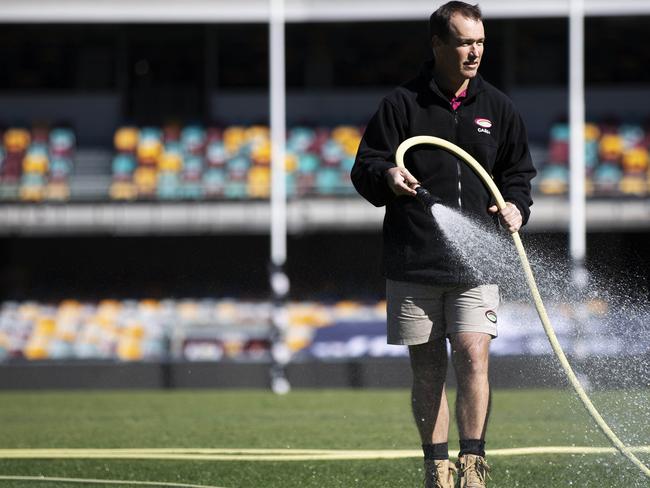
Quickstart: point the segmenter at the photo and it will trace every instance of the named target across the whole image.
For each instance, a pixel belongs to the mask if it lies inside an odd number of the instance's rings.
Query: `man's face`
[[[432,40],[432,44],[436,60],[436,67],[451,80],[458,81],[476,77],[483,53],[485,37],[483,23],[455,13],[450,20],[450,34],[448,39],[444,40],[435,35]]]

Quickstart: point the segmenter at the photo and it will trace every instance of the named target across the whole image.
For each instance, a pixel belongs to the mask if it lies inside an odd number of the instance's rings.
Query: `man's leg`
[[[446,443],[448,439],[449,421],[449,413],[445,387],[445,383],[447,371],[447,358],[446,339],[442,337],[424,344],[409,347],[410,360],[413,374],[412,399],[412,410],[416,425],[423,445]]]
[[[425,488],[453,488],[454,483],[453,474],[456,470],[453,464],[449,464],[448,446],[449,412],[445,389],[445,384],[447,369],[447,358],[446,339],[442,337],[425,344],[409,347],[413,378],[412,397],[411,395],[413,416],[420,435],[424,454],[425,482]]]
[[[489,467],[485,461],[485,437],[490,407],[490,390],[488,378],[488,369],[489,347],[491,336],[485,333],[463,332],[454,334],[449,338],[452,345],[452,359],[458,383],[456,406],[456,412],[461,449],[458,462],[459,474],[459,486],[464,487],[478,488],[485,486],[485,480]]]
[[[490,402],[490,390],[488,378],[488,366],[490,335],[482,333],[463,332],[452,335],[450,339],[452,347],[452,358],[458,385],[456,407],[456,413],[460,439],[484,439],[488,421]]]

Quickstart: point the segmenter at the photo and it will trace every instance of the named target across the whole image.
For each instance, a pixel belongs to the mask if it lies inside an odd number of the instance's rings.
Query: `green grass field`
[[[405,390],[299,390],[281,398],[265,391],[224,391],[0,392],[0,449],[71,448],[183,448],[282,449],[289,453],[291,449],[381,450],[414,450],[420,448],[409,410],[409,393]],[[488,437],[488,460],[493,466],[491,487],[645,487],[650,485],[635,468],[619,455],[595,454],[556,454],[489,457],[489,449],[541,446],[608,446],[606,439],[595,428],[583,409],[569,392],[552,390],[496,390],[493,396],[493,410]],[[146,481],[210,485],[226,488],[421,487],[421,459],[417,457],[379,460],[263,460],[59,459],[8,459],[4,455],[0,460],[0,475],[10,475]],[[18,481],[0,480],[0,487],[77,487],[83,485],[66,482]],[[650,424],[641,419],[639,439],[650,439]],[[458,438],[453,434],[449,444],[454,454]],[[647,453],[638,455],[647,463],[650,457]]]

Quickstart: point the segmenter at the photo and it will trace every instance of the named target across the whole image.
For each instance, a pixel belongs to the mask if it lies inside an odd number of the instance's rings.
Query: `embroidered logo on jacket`
[[[477,130],[478,132],[482,132],[490,135],[490,131],[488,129],[492,127],[492,123],[489,119],[483,118],[477,118],[474,120],[475,124],[479,126]]]

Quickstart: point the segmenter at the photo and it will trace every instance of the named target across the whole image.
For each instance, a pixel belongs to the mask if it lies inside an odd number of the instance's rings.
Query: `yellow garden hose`
[[[512,236],[540,319],[553,350],[564,370],[572,386],[585,407],[598,426],[616,448],[642,471],[650,479],[650,469],[641,462],[622,441],[618,438],[599,413],[584,390],[567,359],[559,343],[546,311],[524,248],[518,232],[512,232]],[[487,187],[495,199],[498,208],[503,211],[507,206],[499,190],[486,170],[466,151],[454,144],[446,140],[431,136],[414,136],[401,143],[396,152],[395,158],[397,166],[404,168],[404,156],[408,149],[419,144],[434,145],[447,151],[463,160],[480,178]]]

